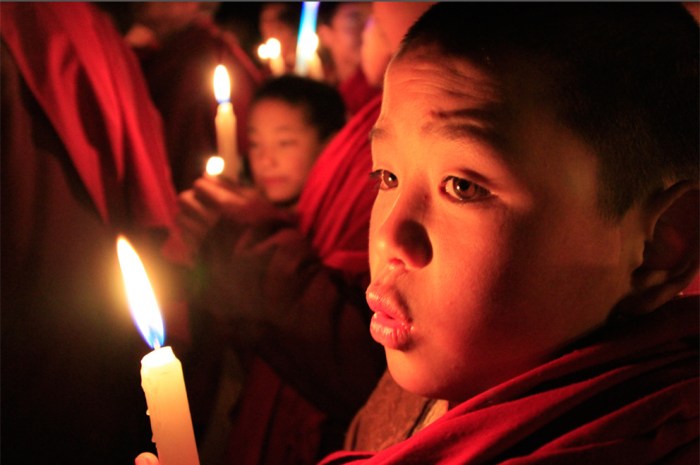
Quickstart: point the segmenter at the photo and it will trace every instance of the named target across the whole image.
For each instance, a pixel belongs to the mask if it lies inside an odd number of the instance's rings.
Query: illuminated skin
[[[249,138],[250,142],[249,159],[254,182],[268,199],[274,203],[285,203],[295,200],[300,194],[309,173],[316,159],[325,145],[325,141],[320,140],[317,129],[308,123],[304,109],[276,99],[264,99],[254,104],[249,117]]]
[[[381,26],[372,14],[366,21],[362,36],[361,59],[361,66],[368,82],[375,87],[381,86],[384,73],[393,52],[381,27]]]
[[[392,63],[387,72],[382,110],[372,136],[373,169],[380,188],[372,213],[370,229],[370,262],[372,282],[366,295],[375,315],[370,328],[374,338],[385,346],[389,369],[396,382],[409,391],[458,403],[549,359],[558,349],[604,323],[612,308],[630,291],[630,274],[642,261],[645,236],[641,209],[635,206],[619,221],[604,220],[597,209],[596,159],[589,147],[562,125],[534,92],[541,81],[532,71],[518,69],[511,79],[496,80],[466,61],[443,57],[436,50],[416,49]]]

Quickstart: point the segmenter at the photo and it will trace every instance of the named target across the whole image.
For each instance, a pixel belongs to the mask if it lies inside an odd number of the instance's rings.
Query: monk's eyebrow
[[[432,119],[424,125],[423,130],[435,132],[451,140],[470,139],[491,144],[495,146],[500,145],[503,141],[499,129],[499,121],[501,118],[496,108],[470,108],[447,111],[435,111],[431,113]]]
[[[496,105],[492,107],[478,108],[469,108],[447,111],[438,110],[431,112],[429,120],[422,125],[421,131],[425,133],[434,133],[451,140],[471,140],[490,144],[495,147],[502,145],[504,140],[501,131],[501,125],[497,122],[503,118]],[[370,141],[383,139],[388,136],[390,130],[381,126],[375,126],[368,132]]]

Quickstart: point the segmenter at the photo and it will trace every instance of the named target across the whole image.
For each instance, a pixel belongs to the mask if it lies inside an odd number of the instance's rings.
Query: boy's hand
[[[255,189],[208,176],[203,176],[195,181],[192,188],[181,193],[178,198],[179,210],[176,221],[183,239],[195,255],[210,230],[223,218],[242,224],[251,225],[259,225],[267,222],[290,221],[293,215],[286,211],[275,206],[266,199]]]
[[[217,206],[203,201],[197,195],[194,189],[190,189],[180,193],[178,197],[178,202],[179,210],[176,219],[176,223],[180,231],[182,238],[195,255],[204,238],[213,227],[214,227],[221,217],[221,213]]]
[[[241,224],[260,224],[276,217],[279,210],[257,190],[254,188],[222,181],[216,178],[203,177],[195,181],[193,187],[194,195],[199,201],[216,209],[221,216]]]
[[[179,210],[176,221],[183,239],[195,254],[208,232],[220,221],[226,205],[231,202],[230,198],[236,196],[235,191],[241,188],[229,182],[210,176],[203,176],[195,181],[191,189],[181,192],[178,197]]]
[[[135,465],[159,465],[159,461],[156,455],[149,452],[145,452],[140,454],[136,457],[134,461]]]

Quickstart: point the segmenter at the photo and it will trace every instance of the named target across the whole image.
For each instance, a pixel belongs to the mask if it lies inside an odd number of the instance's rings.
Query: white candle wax
[[[229,102],[223,102],[218,105],[217,113],[215,119],[218,153],[224,159],[224,170],[223,175],[231,179],[238,179],[240,168],[240,162],[238,154],[236,136],[236,117],[233,110],[233,105]]]
[[[218,154],[223,158],[225,163],[223,175],[231,179],[237,179],[239,175],[241,164],[238,154],[237,143],[237,137],[236,118],[232,103],[230,102],[231,92],[231,84],[228,72],[224,65],[218,65],[215,70],[214,75],[214,91],[216,99],[219,103],[215,120]]]
[[[199,461],[189,409],[181,363],[175,356],[171,348],[167,346],[152,351],[142,359],[141,376],[143,388],[147,402],[153,436],[152,440],[156,445],[160,465],[199,465]]]

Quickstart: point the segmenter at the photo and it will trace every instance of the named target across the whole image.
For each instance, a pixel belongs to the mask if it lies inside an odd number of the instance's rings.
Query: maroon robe
[[[453,408],[442,417],[413,436],[379,452],[338,452],[324,459],[323,465],[356,464],[505,464],[514,465],[537,464],[621,464],[638,465],[658,463],[679,464],[697,463],[699,450],[700,410],[699,403],[699,298],[694,296],[676,299],[652,313],[633,320],[612,324],[582,340],[553,360],[486,391]]]
[[[1,3],[0,7],[2,111],[1,134],[2,322],[2,463],[129,464],[140,451],[153,449],[144,396],[140,385],[139,360],[150,349],[139,335],[128,310],[115,251],[116,233],[126,233],[151,271],[157,263],[159,268],[151,276],[157,289],[162,276],[157,250],[173,222],[176,202],[165,154],[160,118],[150,99],[134,55],[124,44],[108,17],[86,3]]]
[[[364,73],[360,66],[348,79],[338,83],[337,88],[342,97],[349,115],[352,116],[362,109],[367,103],[381,93],[381,88],[375,87],[368,82]]]

